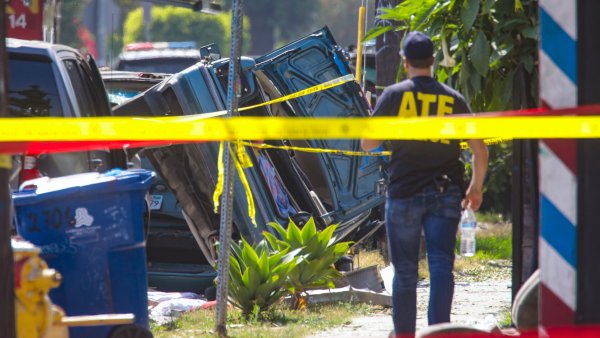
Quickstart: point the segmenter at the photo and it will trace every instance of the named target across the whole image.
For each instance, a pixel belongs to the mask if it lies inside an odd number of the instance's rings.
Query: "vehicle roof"
[[[112,70],[108,69],[103,69],[99,71],[103,80],[116,80],[114,81],[123,80],[131,80],[150,81],[154,80],[159,81],[171,75],[166,73],[153,73],[133,71]]]
[[[59,44],[54,44],[42,41],[30,40],[26,40],[11,38],[6,38],[6,46],[9,52],[14,52],[32,54],[46,55],[50,55],[55,53],[59,51],[70,51],[74,53],[79,54],[76,50],[68,46]]]
[[[194,58],[201,59],[200,51],[195,49],[162,49],[158,50],[152,50],[130,51],[124,51],[119,55],[119,59],[128,61],[131,60],[156,59],[165,58]]]

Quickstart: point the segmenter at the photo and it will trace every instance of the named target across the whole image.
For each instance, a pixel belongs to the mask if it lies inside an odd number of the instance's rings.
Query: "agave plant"
[[[281,298],[287,292],[286,288],[287,276],[297,263],[299,250],[291,250],[287,249],[271,251],[267,243],[263,240],[253,245],[243,239],[240,243],[232,243],[232,253],[230,257],[230,279],[228,293],[230,300],[234,305],[242,310],[243,314],[247,317],[251,314],[258,314],[267,309]]]
[[[314,220],[311,218],[301,230],[291,219],[286,230],[277,223],[269,223],[280,235],[281,239],[265,231],[263,234],[273,249],[281,251],[289,250],[293,252],[299,250],[298,254],[300,259],[293,269],[288,273],[288,289],[292,293],[293,301],[292,308],[297,309],[305,308],[306,302],[306,290],[311,287],[324,286],[334,287],[333,280],[341,275],[332,265],[346,253],[351,242],[343,242],[337,243],[333,233],[338,225],[331,225],[321,231],[317,231]]]

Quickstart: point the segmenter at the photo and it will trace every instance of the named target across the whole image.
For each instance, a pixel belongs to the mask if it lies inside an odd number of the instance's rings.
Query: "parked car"
[[[148,278],[149,286],[164,291],[186,291],[204,293],[206,288],[211,286],[217,274],[213,267],[208,263],[185,219],[181,205],[162,177],[158,174],[149,189],[149,214],[146,246]],[[102,70],[101,73],[111,104],[115,105],[122,104],[148,89],[158,84],[171,74]],[[146,156],[144,150],[137,149],[128,151],[128,161],[130,166],[155,171],[154,167]]]
[[[261,150],[248,147],[247,151],[255,166],[245,170],[255,200],[257,228],[252,224],[248,215],[244,190],[236,177],[233,221],[235,226],[234,236],[254,241],[262,239],[262,231],[273,231],[265,224],[275,221],[285,225],[290,217],[300,224],[313,215],[320,228],[333,223],[339,224],[336,234],[337,239],[358,240],[382,225],[381,216],[376,212],[384,199],[378,188],[384,179],[380,160],[334,154],[311,154],[277,149]],[[347,61],[326,27],[319,31],[256,59],[242,58],[240,77],[241,91],[240,106],[246,106],[276,98],[350,73]],[[218,237],[219,217],[213,212],[212,195],[216,184],[218,143],[205,142],[146,149],[144,153],[171,190],[180,204],[184,217],[208,263],[212,264],[216,256],[214,244]],[[168,78],[139,95],[113,109],[114,114],[120,116],[144,115],[151,116],[203,114],[225,109],[228,66],[228,59],[204,60]],[[242,115],[271,116],[342,117],[368,116],[368,105],[357,83],[350,82],[334,88],[282,103],[246,111]],[[360,150],[359,140],[307,140],[299,141],[275,140],[269,142],[275,145],[293,145],[350,150]]]
[[[94,60],[89,55],[86,59],[77,51],[67,46],[42,42],[7,38],[6,43],[8,54],[8,114],[13,117],[69,117],[110,116],[110,108],[104,87]],[[113,156],[106,148],[91,151],[51,154],[44,154],[37,156],[24,156],[21,161],[22,169],[18,180],[11,182],[13,188],[25,180],[43,176],[55,177],[92,171],[102,172],[113,168]]]
[[[125,46],[122,53],[119,55],[112,68],[116,70],[127,71],[136,71],[150,73],[176,73],[200,61],[202,58],[195,42],[137,42]]]

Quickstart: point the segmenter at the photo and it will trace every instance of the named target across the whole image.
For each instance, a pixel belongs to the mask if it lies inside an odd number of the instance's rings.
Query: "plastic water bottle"
[[[470,208],[466,208],[462,214],[460,225],[461,234],[460,255],[469,257],[475,255],[476,245],[476,218],[474,212]]]

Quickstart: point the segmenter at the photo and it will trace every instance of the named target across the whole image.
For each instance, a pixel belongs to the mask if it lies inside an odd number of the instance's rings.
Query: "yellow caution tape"
[[[236,155],[235,152],[231,152],[233,160],[241,182],[244,188],[247,200],[248,210],[248,214],[251,220],[255,227],[257,226],[255,215],[255,206],[253,197],[252,192],[244,171],[242,164]]]
[[[230,152],[247,197],[248,213],[252,222],[256,227],[255,212],[255,207],[252,193],[249,184],[245,175],[244,168],[252,167],[252,162],[245,150],[241,141],[236,140],[235,147],[235,151]],[[300,97],[338,86],[355,79],[351,75],[348,75],[299,91],[295,93],[262,103],[250,106],[239,108],[238,111],[244,111]],[[223,153],[223,148],[224,144],[221,140],[220,145],[218,159],[218,179],[213,196],[213,200],[215,212],[218,212],[219,204],[223,189],[224,176]],[[218,111],[207,114],[182,117],[164,117],[160,118],[160,122],[192,122],[201,119],[205,119],[209,117],[224,116],[228,111]]]
[[[121,117],[103,118],[0,118],[0,142],[41,141],[101,141],[105,140],[156,141],[214,141],[229,140],[322,139],[379,139],[383,140],[416,139],[483,139],[492,138],[515,139],[550,138],[600,138],[600,116],[529,116],[517,117],[403,118],[384,117],[370,118],[305,118],[261,117],[211,118],[184,122]]]
[[[275,149],[313,153],[323,153],[336,154],[350,156],[391,156],[391,151],[370,152],[366,151],[354,151],[334,149],[304,147],[292,146],[279,146],[263,143],[259,143],[240,141],[239,143],[245,146],[262,149]],[[484,142],[487,145],[493,145],[502,143],[512,140],[505,138],[496,138],[492,139],[485,139]],[[469,149],[467,142],[461,142],[460,145],[462,149]]]
[[[0,155],[0,169],[12,170],[12,160],[10,155]]]
[[[354,77],[351,75],[346,75],[302,90],[297,92],[255,105],[238,108],[239,112],[286,101],[325,90],[353,81]],[[165,122],[164,121],[184,122],[188,122],[206,118],[223,116],[227,114],[227,110],[218,111],[209,113],[186,116],[167,116],[152,118],[147,119],[149,120]]]
[[[230,153],[239,177],[245,191],[248,207],[248,214],[252,222],[256,226],[257,224],[255,218],[255,207],[252,193],[244,171],[244,166],[239,158],[240,153],[239,149],[241,148],[245,159],[247,167],[252,166],[252,163],[241,144],[236,145],[236,151],[231,151]],[[218,213],[220,202],[220,198],[223,192],[224,172],[224,143],[223,140],[220,144],[217,163],[218,169],[218,179],[213,196],[214,212]]]
[[[215,189],[213,193],[213,198],[214,212],[217,213],[220,205],[220,198],[222,194],[224,181],[224,161],[223,163],[224,155],[224,143],[222,140],[220,143],[218,157],[217,161],[218,171],[218,178]]]

